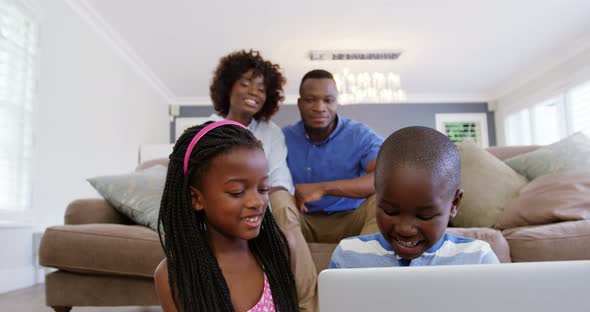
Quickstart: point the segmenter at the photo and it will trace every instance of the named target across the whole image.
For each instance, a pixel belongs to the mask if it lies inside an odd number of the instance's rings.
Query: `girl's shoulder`
[[[154,273],[154,279],[157,293],[160,299],[161,305],[165,312],[177,312],[176,307],[172,298],[169,283],[169,279],[167,263],[167,259],[166,258],[160,262]]]

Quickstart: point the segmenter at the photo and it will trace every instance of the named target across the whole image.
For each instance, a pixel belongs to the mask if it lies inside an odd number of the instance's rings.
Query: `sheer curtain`
[[[570,122],[569,124],[570,132],[576,132],[581,131],[585,134],[590,137],[590,81],[571,90],[567,95],[568,103],[568,114]]]
[[[31,163],[33,143],[32,126],[33,101],[36,70],[35,66],[37,47],[37,26],[31,10],[23,0],[0,0],[0,219],[8,215],[21,213],[27,211],[30,205],[32,183],[31,178]]]
[[[505,131],[506,145],[546,145],[559,141],[567,136],[579,131],[590,137],[590,81],[586,81],[578,84],[549,99],[512,112],[503,118]]]

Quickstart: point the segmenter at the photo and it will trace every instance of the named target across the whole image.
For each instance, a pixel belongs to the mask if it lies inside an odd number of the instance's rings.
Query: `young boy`
[[[434,129],[423,127],[408,127],[395,132],[387,138],[379,151],[375,171],[375,181],[377,208],[376,217],[380,233],[343,239],[335,250],[330,263],[330,268],[347,268],[467,264],[500,263],[487,242],[444,233],[449,222],[456,214],[463,195],[463,190],[459,189],[461,170],[460,155],[455,145],[444,135]]]

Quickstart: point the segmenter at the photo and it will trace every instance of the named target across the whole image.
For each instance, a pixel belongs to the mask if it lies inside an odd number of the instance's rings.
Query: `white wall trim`
[[[36,278],[36,269],[32,266],[28,266],[26,267],[0,270],[0,276],[3,278],[0,278],[0,293],[3,293],[23,288],[29,287],[37,283]]]
[[[437,104],[460,103],[477,103],[488,102],[491,97],[485,94],[408,94],[408,102],[392,103],[382,103],[385,104]],[[171,99],[169,104],[173,105],[192,106],[212,106],[211,98],[203,96],[201,97],[176,97]],[[295,94],[287,94],[283,103],[283,105],[296,105],[299,95]]]
[[[137,54],[133,49],[113,27],[109,25],[96,10],[85,0],[65,0],[65,2],[106,42],[108,46],[123,57],[135,71],[139,75],[148,82],[150,86],[165,98],[169,102],[174,96],[171,90],[164,84],[147,64]],[[162,103],[167,105],[169,103]]]

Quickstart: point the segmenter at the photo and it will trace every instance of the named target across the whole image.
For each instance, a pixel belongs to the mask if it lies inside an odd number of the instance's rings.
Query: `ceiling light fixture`
[[[344,104],[373,103],[388,103],[403,102],[407,101],[405,92],[401,88],[401,81],[400,76],[392,72],[366,72],[352,73],[348,68],[344,68],[334,76],[339,92],[339,103]],[[389,61],[396,60],[401,56],[402,52],[398,50],[337,50],[333,51],[327,50],[316,50],[309,53],[310,60],[315,61],[381,61]]]
[[[314,51],[310,51],[309,56],[311,61],[348,61],[371,60],[396,60],[401,56],[402,52],[398,50],[373,50],[369,51],[365,50],[316,50]]]
[[[346,67],[340,72],[335,74],[334,78],[336,82],[339,93],[339,103],[344,104],[375,103],[387,103],[404,102],[407,100],[405,92],[401,88],[401,81],[399,75],[392,72],[371,72],[363,72],[355,74],[350,72]]]

